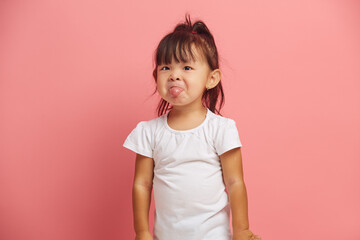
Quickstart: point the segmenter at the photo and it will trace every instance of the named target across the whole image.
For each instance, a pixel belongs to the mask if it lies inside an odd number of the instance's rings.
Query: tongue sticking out
[[[170,92],[173,97],[177,97],[183,90],[182,88],[178,87],[171,87],[170,90]]]

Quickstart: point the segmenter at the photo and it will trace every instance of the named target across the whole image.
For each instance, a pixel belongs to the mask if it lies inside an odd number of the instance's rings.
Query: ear
[[[216,87],[219,82],[220,82],[221,78],[221,71],[218,69],[217,69],[213,70],[213,71],[209,73],[209,77],[207,83],[206,82],[206,87],[209,89]]]

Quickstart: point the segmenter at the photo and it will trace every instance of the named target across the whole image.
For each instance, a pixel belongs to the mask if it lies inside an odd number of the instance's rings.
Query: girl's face
[[[202,106],[201,98],[206,87],[210,76],[211,71],[205,59],[199,55],[195,48],[193,50],[196,60],[192,60],[188,62],[176,62],[173,58],[171,64],[162,64],[157,67],[157,91],[162,98],[174,106]],[[177,92],[181,91],[179,95],[172,94],[173,91]],[[175,89],[169,90],[173,87],[177,87],[177,91],[173,90]]]

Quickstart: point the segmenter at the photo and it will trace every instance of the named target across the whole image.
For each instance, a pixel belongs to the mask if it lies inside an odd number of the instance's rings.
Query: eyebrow
[[[182,61],[177,64],[194,65],[196,64],[196,61],[190,61],[182,62]],[[163,64],[159,64],[158,67],[163,66],[169,66],[167,65],[172,66],[172,64],[171,63],[167,64],[165,63],[161,63]]]

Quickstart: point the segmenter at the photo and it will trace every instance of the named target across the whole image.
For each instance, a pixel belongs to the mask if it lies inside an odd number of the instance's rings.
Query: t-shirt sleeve
[[[216,132],[215,141],[214,143],[217,154],[220,155],[232,149],[242,146],[236,125],[235,121],[231,119],[227,119],[227,121],[224,125],[223,123]]]
[[[151,132],[149,128],[144,125],[146,123],[143,121],[137,124],[137,125],[131,132],[127,137],[123,145],[123,147],[127,148],[139,154],[149,157],[153,158],[153,152],[151,139],[152,140],[151,136]]]

